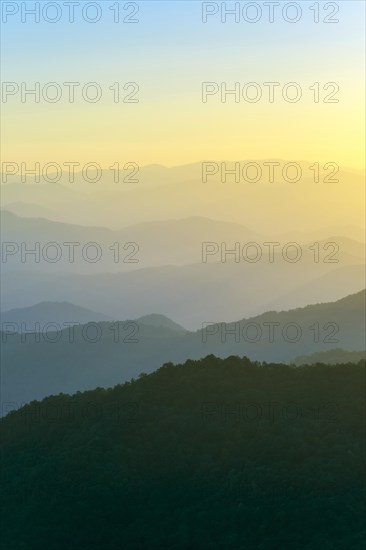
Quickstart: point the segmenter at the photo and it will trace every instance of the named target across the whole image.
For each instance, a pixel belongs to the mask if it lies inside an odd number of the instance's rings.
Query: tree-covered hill
[[[154,373],[108,390],[100,388],[71,396],[62,394],[32,403],[2,419],[2,537],[4,548],[15,550],[168,550],[364,550],[365,464],[363,452],[365,362],[334,365],[317,364],[299,369],[289,365],[258,363],[234,356],[222,360],[211,355],[200,361],[189,361],[181,365],[166,364]]]

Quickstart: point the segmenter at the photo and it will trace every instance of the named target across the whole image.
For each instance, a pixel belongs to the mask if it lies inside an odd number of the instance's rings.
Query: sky
[[[207,23],[202,22],[202,1],[166,1],[115,2],[106,0],[97,3],[102,17],[94,25],[82,19],[81,10],[89,2],[81,1],[75,7],[75,23],[68,22],[68,12],[63,2],[58,2],[62,13],[59,22],[33,22],[30,16],[22,23],[21,3],[32,9],[37,2],[2,2],[2,10],[20,9],[15,15],[3,16],[2,31],[2,82],[33,88],[38,81],[41,91],[47,83],[56,82],[63,93],[59,102],[51,103],[41,98],[38,104],[31,95],[22,103],[20,91],[5,98],[2,92],[2,160],[9,162],[97,162],[102,166],[133,161],[140,165],[159,164],[170,166],[211,159],[235,160],[277,158],[315,162],[333,162],[356,169],[364,168],[364,1],[319,2],[297,2],[303,13],[297,23],[286,22],[280,13],[288,2],[281,2],[273,23],[269,23],[267,9],[263,2],[251,2],[263,10],[258,23],[249,23],[241,16],[238,24],[229,15],[226,23],[221,23],[220,12],[208,17]],[[89,82],[96,82],[103,94],[99,102],[91,103],[83,99],[80,90]],[[135,103],[114,102],[111,86],[117,83],[122,97],[136,89],[135,85],[122,89],[129,82],[138,83]],[[303,96],[298,102],[285,101],[281,95],[285,84],[295,81]],[[121,20],[137,8],[136,23],[114,22],[111,7],[119,5]],[[257,88],[248,88],[248,94],[260,90],[261,98],[255,103],[244,100],[242,94],[246,84],[255,82]],[[223,103],[219,92],[226,86],[229,90],[239,85],[239,102],[230,94]],[[68,91],[63,82],[78,82],[74,104],[67,101]],[[202,102],[202,82],[214,83],[215,93]],[[278,82],[273,103],[268,102],[268,82]],[[314,12],[310,7],[319,4],[320,23],[314,23]],[[323,99],[333,91],[338,103],[324,103]],[[319,103],[314,102],[314,89],[309,88],[319,82]],[[325,17],[339,18],[339,23],[323,23]],[[220,7],[221,2],[211,2],[208,9]],[[332,16],[333,7],[339,6],[339,12]],[[338,92],[333,84],[324,91],[323,86],[335,82]],[[55,12],[50,7],[48,14],[51,19]],[[226,2],[231,9],[236,2]],[[89,8],[90,17],[94,16],[93,8]],[[289,8],[289,18],[295,13]],[[249,2],[240,2],[241,8]]]

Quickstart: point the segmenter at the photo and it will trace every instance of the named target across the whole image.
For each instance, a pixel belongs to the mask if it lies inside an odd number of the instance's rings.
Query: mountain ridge
[[[102,322],[91,327],[77,325],[73,332],[68,329],[23,335],[2,333],[2,402],[25,403],[48,395],[61,392],[68,393],[100,387],[108,387],[135,377],[142,372],[150,372],[158,368],[160,364],[171,361],[180,362],[190,357],[195,360],[210,354],[223,358],[232,355],[245,355],[254,361],[292,362],[297,357],[338,348],[348,351],[359,350],[365,347],[365,290],[356,294],[345,297],[338,301],[281,312],[268,312],[258,316],[225,323],[208,322],[195,331],[177,331],[175,327],[147,326],[134,321]]]

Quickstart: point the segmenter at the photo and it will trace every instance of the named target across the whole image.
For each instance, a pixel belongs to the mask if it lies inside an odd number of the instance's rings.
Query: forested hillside
[[[15,550],[140,550],[144,549],[209,550],[363,550],[365,501],[364,482],[364,397],[365,363],[295,367],[281,364],[255,363],[233,356],[224,360],[209,356],[199,361],[188,361],[182,365],[166,364],[154,373],[108,390],[102,389],[72,395],[60,394],[26,406],[2,419],[2,508],[3,512],[2,537],[4,548]]]

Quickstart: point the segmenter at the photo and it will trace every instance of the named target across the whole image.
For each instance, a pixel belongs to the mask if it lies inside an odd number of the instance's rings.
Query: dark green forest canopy
[[[364,434],[365,422],[365,362],[330,365],[319,363],[302,367],[256,362],[234,356],[224,359],[209,356],[199,361],[188,361],[181,365],[166,364],[154,373],[107,390],[102,388],[72,395],[60,394],[26,406],[2,419],[2,535],[4,546],[16,550],[59,550],[216,549],[271,550],[364,549],[365,480]]]

